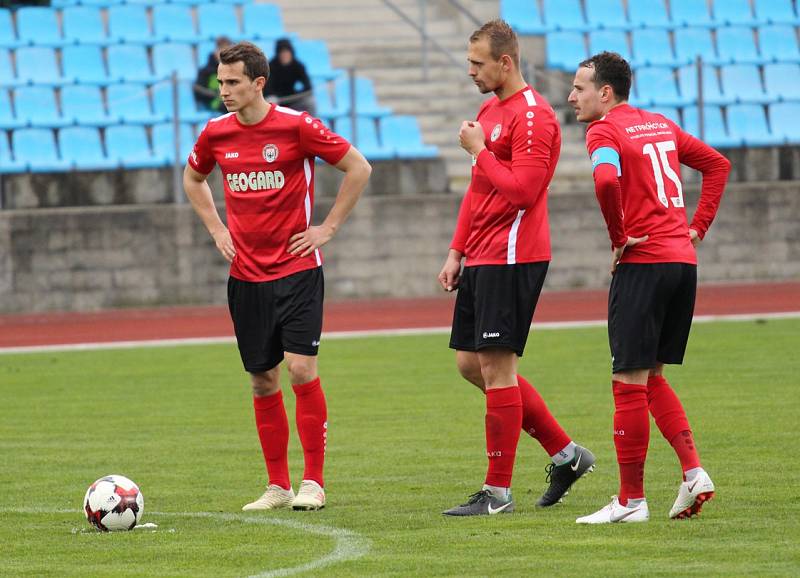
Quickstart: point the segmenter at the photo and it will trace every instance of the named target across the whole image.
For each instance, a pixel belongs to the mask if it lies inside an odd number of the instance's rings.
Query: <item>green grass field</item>
[[[541,512],[532,505],[544,487],[545,453],[527,436],[521,437],[514,483],[516,515],[451,520],[439,514],[481,487],[485,469],[482,395],[458,378],[445,335],[325,341],[319,358],[330,414],[327,476],[328,506],[324,511],[243,514],[239,508],[262,492],[265,474],[254,426],[248,386],[233,345],[2,355],[0,366],[0,576],[275,576],[301,573],[330,576],[662,576],[784,576],[800,574],[800,459],[797,451],[800,369],[800,320],[699,324],[694,327],[686,364],[667,373],[686,406],[706,466],[717,486],[717,495],[696,521],[668,521],[681,470],[671,450],[653,425],[646,480],[651,516],[649,524],[581,527],[573,520],[606,504],[616,489],[617,476],[611,434],[612,405],[604,328],[533,332],[521,366],[570,434],[598,454],[598,470],[578,483],[563,505]],[[109,472],[125,475],[138,482],[146,498],[144,521],[158,524],[158,529],[104,535],[90,530],[80,510],[86,486]],[[295,483],[301,474],[302,458],[293,423],[290,460]],[[293,416],[293,394],[286,392],[289,412]]]

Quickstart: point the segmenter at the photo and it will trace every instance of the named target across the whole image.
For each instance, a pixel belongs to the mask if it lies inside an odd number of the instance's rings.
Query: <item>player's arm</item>
[[[457,288],[460,279],[461,267],[461,263],[469,233],[471,221],[471,200],[470,187],[468,189],[462,200],[453,237],[447,257],[442,269],[438,277],[438,281],[444,290],[449,292]]]
[[[184,189],[194,209],[213,238],[219,251],[228,262],[232,261],[236,252],[229,231],[220,218],[214,202],[211,190],[207,182],[207,176],[195,170],[187,163],[184,171],[183,180]]]
[[[731,167],[731,162],[720,153],[710,146],[675,126],[678,143],[679,162],[701,172],[703,176],[702,181],[700,198],[690,226],[693,244],[697,245],[704,237],[715,217],[721,200]]]
[[[289,243],[289,252],[294,255],[307,256],[315,250],[330,241],[349,215],[367,184],[372,169],[370,164],[356,148],[351,146],[339,162],[333,165],[345,174],[334,203],[323,223],[318,226],[311,226],[306,230],[291,237]]]

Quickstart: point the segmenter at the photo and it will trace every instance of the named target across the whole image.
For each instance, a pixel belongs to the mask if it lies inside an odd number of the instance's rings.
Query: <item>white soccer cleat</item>
[[[699,515],[704,503],[712,499],[714,495],[715,488],[713,482],[705,471],[701,471],[691,480],[684,481],[680,486],[677,497],[670,511],[669,516],[672,519],[680,519],[689,518]]]
[[[324,508],[326,499],[324,489],[316,482],[312,480],[303,480],[299,488],[298,492],[291,505],[294,510],[316,510]]]
[[[630,508],[622,505],[619,502],[617,496],[613,496],[611,503],[594,513],[577,519],[575,523],[584,524],[628,523],[637,522],[647,522],[649,519],[649,510],[646,501],[643,501],[636,506]]]
[[[263,510],[269,510],[289,507],[293,502],[295,495],[291,487],[287,490],[275,484],[268,486],[265,492],[256,501],[249,503],[242,507],[242,511]]]

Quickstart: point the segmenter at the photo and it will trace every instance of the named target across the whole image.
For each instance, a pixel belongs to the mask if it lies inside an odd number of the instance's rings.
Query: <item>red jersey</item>
[[[661,115],[622,104],[613,108],[601,119],[590,124],[586,136],[586,143],[595,173],[596,190],[613,246],[624,246],[628,236],[636,237],[649,236],[648,240],[625,249],[620,263],[649,263],[672,262],[696,264],[696,254],[690,238],[680,176],[680,163],[704,172],[701,197],[691,225],[702,239],[715,217],[727,178],[729,163],[720,153],[682,130],[675,123]],[[603,171],[597,169],[605,164]]]
[[[474,159],[470,184],[462,203],[451,248],[457,250],[466,256],[465,266],[525,263],[551,260],[551,255],[547,205],[547,191],[560,154],[561,138],[560,126],[549,103],[529,85],[502,101],[495,96],[482,105],[476,120],[484,130],[486,148]]]
[[[191,167],[202,174],[209,174],[217,163],[222,171],[228,226],[236,251],[230,270],[231,276],[241,280],[255,282],[269,281],[322,265],[322,258],[319,249],[304,258],[287,253],[290,237],[307,229],[310,223],[314,199],[314,174],[315,156],[331,164],[337,164],[350,149],[350,143],[330,130],[319,120],[288,108],[272,105],[263,120],[255,125],[243,125],[233,112],[210,120],[198,138],[188,160]]]

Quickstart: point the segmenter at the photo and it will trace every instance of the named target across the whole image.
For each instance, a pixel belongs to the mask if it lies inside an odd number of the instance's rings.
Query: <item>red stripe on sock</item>
[[[518,386],[486,389],[486,407],[485,426],[487,455],[489,462],[485,483],[489,485],[510,488],[517,446],[522,425],[522,403]]]
[[[686,413],[677,395],[663,376],[651,376],[648,380],[648,404],[650,412],[653,416],[657,426],[665,438],[670,443],[679,459],[683,471],[702,466]]]
[[[541,444],[549,456],[553,456],[569,444],[571,440],[551,413],[543,399],[536,389],[524,377],[517,375],[523,411],[522,429]]]
[[[282,391],[278,392],[272,395],[264,397],[254,397],[253,401],[256,425],[269,478],[269,483],[278,485],[285,489],[289,489],[291,485],[289,476],[287,451],[289,434],[288,421],[283,401]]]
[[[649,441],[649,419],[647,399],[647,386],[613,381],[612,386],[615,405],[614,421],[614,439],[620,474],[619,502],[626,506],[628,499],[644,498],[644,467]]]
[[[316,481],[319,485],[324,487],[323,470],[327,439],[327,408],[326,401],[319,377],[310,382],[292,386],[296,396],[296,422],[301,443],[303,449],[305,466],[303,479]]]

